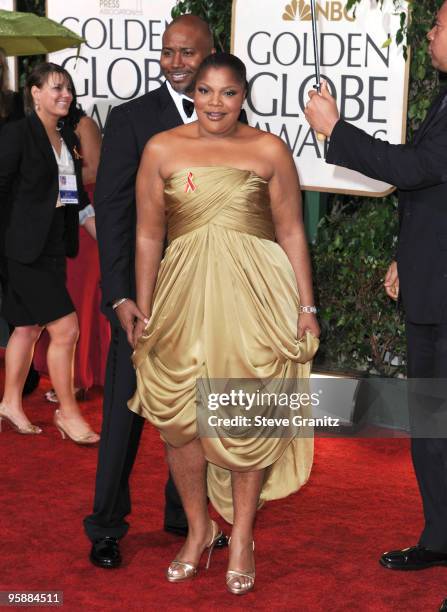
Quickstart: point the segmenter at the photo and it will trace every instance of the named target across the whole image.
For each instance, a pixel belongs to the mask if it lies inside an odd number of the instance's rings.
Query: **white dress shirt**
[[[61,151],[59,156],[56,150],[53,145],[52,148],[55,156],[58,167],[59,175],[64,174],[69,174],[74,175],[75,171],[73,159],[63,139],[61,137]],[[59,191],[56,204],[56,209],[65,205],[61,201]]]
[[[182,119],[185,124],[193,122],[197,120],[197,116],[195,108],[191,116],[192,117],[187,117],[183,107],[183,98],[191,102],[191,98],[183,94],[181,94],[175,91],[166,79],[166,84],[169,92],[173,100]]]

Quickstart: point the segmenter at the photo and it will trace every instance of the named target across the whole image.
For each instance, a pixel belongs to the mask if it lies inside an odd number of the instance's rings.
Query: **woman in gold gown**
[[[245,66],[237,57],[220,52],[206,58],[198,70],[194,93],[197,121],[152,137],[145,148],[137,178],[137,214],[136,269],[138,306],[149,318],[148,324],[137,323],[134,334],[137,392],[129,404],[130,409],[148,419],[158,428],[165,443],[169,466],[180,495],[188,521],[188,538],[166,574],[172,583],[195,576],[202,553],[211,550],[220,533],[208,514],[207,495],[220,514],[233,524],[226,581],[228,590],[241,595],[254,588],[254,563],[253,524],[259,502],[282,497],[298,489],[309,477],[313,454],[313,440],[308,437],[199,437],[196,413],[196,380],[230,379],[279,380],[309,378],[311,360],[318,347],[319,327],[314,313],[311,268],[303,224],[298,177],[291,154],[280,138],[238,122],[246,91]],[[166,232],[169,245],[162,258]],[[197,402],[198,412],[207,409]]]

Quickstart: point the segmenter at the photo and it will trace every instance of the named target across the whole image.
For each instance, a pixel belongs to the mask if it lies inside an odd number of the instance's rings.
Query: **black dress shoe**
[[[409,548],[387,552],[382,555],[379,561],[382,566],[389,569],[402,570],[420,570],[438,566],[447,565],[447,553],[433,551],[418,545]]]
[[[442,603],[440,608],[439,611],[440,612],[447,612],[447,599],[445,599]]]
[[[97,540],[93,543],[90,554],[90,561],[96,566],[107,569],[112,568],[118,568],[121,564],[122,560],[120,552],[118,539],[114,537],[106,537]]]
[[[220,538],[216,540],[214,547],[217,548],[224,548],[228,546],[228,536],[223,533],[222,534]]]

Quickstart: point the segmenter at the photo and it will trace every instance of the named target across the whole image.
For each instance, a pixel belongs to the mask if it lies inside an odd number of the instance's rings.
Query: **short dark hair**
[[[185,24],[200,29],[204,37],[208,38],[208,42],[210,51],[214,46],[214,36],[211,28],[209,24],[206,20],[199,16],[191,13],[180,15],[172,20],[167,26],[165,30],[165,34],[173,26]]]
[[[73,99],[69,109],[69,113],[74,111],[72,110],[77,108],[76,92],[72,78],[69,72],[59,65],[51,62],[42,62],[33,67],[33,68],[27,79],[24,91],[24,99],[25,113],[30,114],[34,109],[34,104],[31,90],[33,86],[40,88],[46,83],[50,75],[55,74],[60,74],[70,86],[73,94]]]
[[[207,56],[200,65],[197,71],[195,81],[197,82],[206,71],[211,68],[217,69],[220,68],[228,68],[233,74],[237,81],[241,83],[246,91],[248,87],[245,64],[236,56],[230,53],[224,52],[217,52]]]

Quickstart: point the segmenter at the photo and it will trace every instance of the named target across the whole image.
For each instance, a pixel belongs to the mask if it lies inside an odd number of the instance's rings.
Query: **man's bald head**
[[[213,35],[206,21],[195,15],[187,14],[174,19],[168,26],[163,35],[162,42],[163,46],[160,60],[161,70],[173,89],[180,93],[188,92],[192,89],[197,69],[204,58],[215,51],[213,44]]]
[[[182,24],[187,27],[192,28],[198,32],[203,39],[207,41],[209,48],[209,55],[214,46],[214,39],[213,34],[209,25],[204,19],[196,15],[190,14],[186,14],[175,18],[167,27],[164,33],[163,38],[170,29]]]

